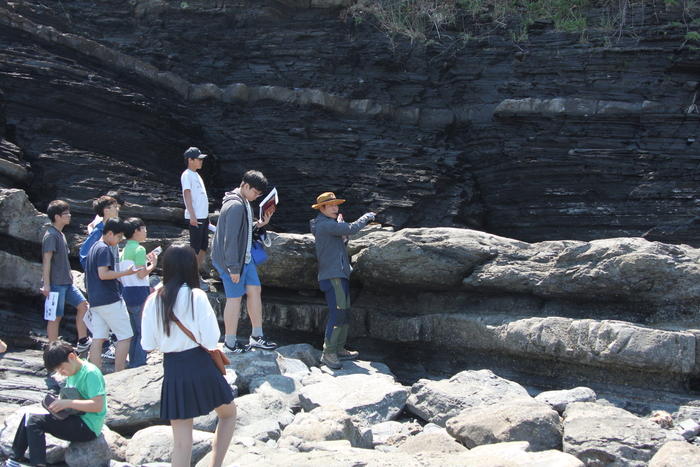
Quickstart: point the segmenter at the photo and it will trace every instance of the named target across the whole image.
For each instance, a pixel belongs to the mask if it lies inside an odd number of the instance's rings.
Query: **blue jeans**
[[[146,363],[147,352],[141,347],[141,326],[143,305],[137,306],[127,306],[133,335],[130,342],[129,357],[129,367],[134,368],[145,365]]]
[[[59,293],[56,312],[56,316],[60,317],[64,316],[64,306],[66,301],[72,306],[77,308],[78,305],[86,300],[80,291],[73,283],[70,284],[61,285],[51,284],[50,287],[50,291]]]
[[[10,457],[19,462],[24,456],[28,447],[30,452],[30,460],[33,465],[41,464],[46,465],[46,443],[45,434],[47,433],[57,438],[73,442],[83,442],[95,439],[96,435],[79,416],[72,415],[63,420],[57,420],[48,414],[25,414],[18,426],[12,446],[12,453]]]

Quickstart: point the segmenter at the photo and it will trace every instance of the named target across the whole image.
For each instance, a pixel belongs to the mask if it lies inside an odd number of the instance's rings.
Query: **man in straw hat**
[[[357,358],[358,352],[348,350],[344,348],[348,332],[350,310],[349,281],[351,269],[346,248],[347,236],[359,232],[367,223],[375,218],[375,213],[371,212],[365,214],[355,222],[348,224],[339,219],[339,205],[346,200],[336,198],[333,192],[325,192],[318,197],[312,208],[320,211],[317,217],[310,221],[311,231],[315,238],[319,271],[318,278],[320,288],[325,294],[329,309],[329,316],[325,334],[322,362],[332,369],[342,369],[340,361]]]

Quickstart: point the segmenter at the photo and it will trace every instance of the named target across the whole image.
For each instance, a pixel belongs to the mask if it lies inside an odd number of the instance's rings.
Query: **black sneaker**
[[[76,349],[77,353],[82,353],[88,351],[90,348],[92,343],[92,339],[88,336],[81,339],[77,341]]]
[[[237,354],[241,354],[249,351],[250,350],[250,346],[244,346],[238,341],[236,341],[235,347],[231,347],[224,343],[224,351],[227,352]]]
[[[250,336],[249,342],[249,346],[266,350],[273,350],[277,348],[277,344],[269,341],[263,336]]]

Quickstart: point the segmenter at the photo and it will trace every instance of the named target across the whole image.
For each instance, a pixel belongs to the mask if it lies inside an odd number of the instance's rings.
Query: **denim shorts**
[[[85,297],[75,285],[71,283],[72,284],[59,285],[51,284],[50,291],[59,293],[56,312],[56,317],[60,317],[64,316],[64,305],[67,301],[71,306],[76,307],[81,303],[86,301]]]
[[[234,283],[230,278],[230,274],[219,267],[216,263],[212,263],[219,273],[223,284],[226,298],[238,298],[246,294],[246,286],[261,286],[255,265],[252,262],[245,265],[239,281],[238,283]]]

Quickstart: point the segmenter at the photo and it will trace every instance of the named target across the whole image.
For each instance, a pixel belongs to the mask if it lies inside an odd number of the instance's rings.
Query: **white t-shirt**
[[[174,314],[189,331],[193,333],[198,342],[208,349],[214,349],[218,343],[220,332],[216,316],[205,293],[200,289],[191,289],[183,284],[179,291],[174,308]],[[141,343],[143,348],[150,351],[158,348],[162,353],[179,352],[197,347],[196,343],[183,332],[176,323],[170,323],[170,337],[165,334],[157,307],[157,300],[161,300],[155,294],[151,294],[145,303],[142,320]],[[192,311],[192,305],[194,305],[194,317]],[[192,291],[192,302],[190,297]]]
[[[183,197],[183,202],[185,190],[190,190],[190,191],[194,212],[197,219],[206,219],[208,216],[208,198],[204,183],[200,175],[197,172],[187,169],[181,174],[181,181]],[[190,213],[185,204],[185,219],[190,219]]]

